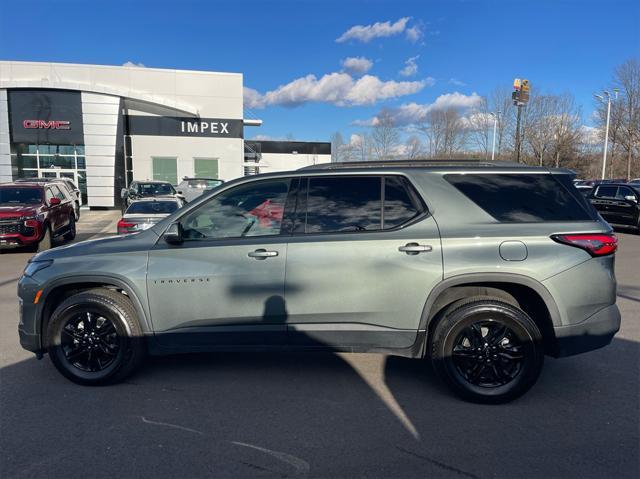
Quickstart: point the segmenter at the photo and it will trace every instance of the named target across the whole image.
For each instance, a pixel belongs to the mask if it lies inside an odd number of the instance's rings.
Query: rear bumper
[[[603,347],[609,344],[620,328],[621,320],[621,316],[617,306],[613,304],[599,311],[580,323],[573,325],[554,327],[556,339],[555,349],[551,356],[558,357],[571,356]]]

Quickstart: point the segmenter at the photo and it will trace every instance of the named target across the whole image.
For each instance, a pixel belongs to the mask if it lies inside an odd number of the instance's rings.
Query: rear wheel
[[[452,390],[467,400],[485,403],[500,403],[509,401],[522,395],[534,385],[542,369],[544,354],[541,334],[535,322],[516,306],[495,298],[461,300],[446,310],[435,327],[430,350],[432,362],[437,373]]]
[[[133,373],[143,360],[145,351],[141,329],[138,322],[136,312],[130,300],[122,294],[102,287],[73,295],[58,306],[51,317],[47,330],[47,340],[49,356],[58,371],[73,382],[85,385],[102,385],[120,381]]]
[[[50,227],[47,224],[45,227],[45,231],[43,237],[39,242],[37,246],[37,252],[40,252],[45,251],[51,249],[52,245],[52,236]]]

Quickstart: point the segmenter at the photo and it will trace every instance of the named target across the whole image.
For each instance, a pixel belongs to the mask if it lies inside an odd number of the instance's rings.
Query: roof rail
[[[484,160],[462,159],[458,160],[454,159],[427,159],[425,160],[398,160],[376,161],[335,162],[311,165],[300,168],[300,170],[330,170],[335,169],[358,168],[400,167],[401,168],[424,168],[468,166],[491,167],[526,167],[526,165],[509,161],[490,161]]]

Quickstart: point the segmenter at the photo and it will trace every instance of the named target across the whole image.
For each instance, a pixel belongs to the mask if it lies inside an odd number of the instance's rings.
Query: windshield
[[[172,213],[178,209],[178,204],[174,201],[141,201],[132,203],[126,211],[126,214],[168,214]]]
[[[175,194],[175,190],[171,184],[167,183],[140,183],[139,186],[139,194],[142,196],[152,196],[171,195]]]
[[[188,186],[192,188],[204,188],[202,189],[212,188],[216,187],[222,184],[224,182],[222,180],[202,179],[197,179],[193,180],[189,180]]]
[[[42,204],[42,199],[41,190],[37,188],[0,188],[0,204]]]

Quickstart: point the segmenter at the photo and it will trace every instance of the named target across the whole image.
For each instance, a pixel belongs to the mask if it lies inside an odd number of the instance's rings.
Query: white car
[[[137,232],[145,230],[151,227],[183,206],[184,202],[180,198],[170,197],[151,197],[133,201],[129,206],[120,220],[117,225],[117,230],[118,234],[125,234]]]
[[[192,178],[184,177],[181,183],[176,188],[177,192],[185,197],[186,201],[188,202],[192,201],[204,193],[224,183],[223,180],[211,178]]]

